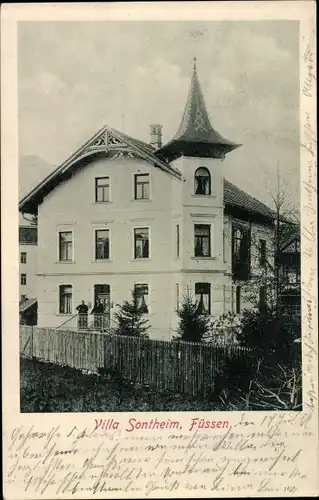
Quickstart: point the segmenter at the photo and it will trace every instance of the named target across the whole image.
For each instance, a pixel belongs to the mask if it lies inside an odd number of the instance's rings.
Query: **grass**
[[[132,384],[128,382],[109,379],[95,375],[87,375],[76,369],[49,364],[34,360],[20,358],[20,408],[22,413],[39,412],[123,412],[188,411],[226,411],[231,409],[219,402],[200,399],[184,394],[174,394]]]

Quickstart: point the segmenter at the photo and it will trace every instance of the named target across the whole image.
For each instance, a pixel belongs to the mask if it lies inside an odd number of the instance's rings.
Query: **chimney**
[[[162,145],[162,125],[158,124],[151,124],[150,127],[150,144],[157,149],[161,147]]]

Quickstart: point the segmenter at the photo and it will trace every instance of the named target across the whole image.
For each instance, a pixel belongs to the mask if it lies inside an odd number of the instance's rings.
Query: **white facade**
[[[43,326],[58,326],[76,313],[75,307],[83,300],[91,306],[94,302],[94,285],[105,284],[110,285],[111,318],[117,304],[130,298],[130,292],[136,284],[148,284],[149,318],[152,327],[150,331],[153,338],[169,338],[176,326],[176,312],[177,301],[186,291],[195,292],[195,283],[211,283],[211,316],[218,316],[231,306],[225,303],[225,288],[230,289],[231,284],[223,258],[223,239],[222,235],[223,219],[223,162],[219,160],[182,158],[176,166],[183,172],[184,179],[180,180],[140,159],[127,158],[121,160],[104,158],[91,161],[86,167],[77,171],[73,176],[50,193],[39,207],[39,224],[38,228],[39,246],[38,285],[38,325]],[[195,224],[210,225],[211,257],[194,257],[194,228]],[[212,192],[210,196],[194,195],[194,172],[201,165],[211,170]],[[134,259],[134,228],[149,228],[149,258]],[[110,237],[110,249],[109,260],[95,260],[95,230],[108,229]],[[150,199],[134,200],[134,175],[149,173],[150,189]],[[72,261],[64,262],[59,261],[59,232],[72,232]],[[110,202],[95,202],[95,178],[109,177]],[[59,312],[59,288],[64,285],[72,285],[72,308],[68,315]],[[76,317],[67,326],[75,326]],[[179,226],[179,244],[177,240],[177,226]]]

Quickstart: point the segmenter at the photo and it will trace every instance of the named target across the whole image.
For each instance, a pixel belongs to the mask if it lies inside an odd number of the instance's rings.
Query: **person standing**
[[[80,304],[76,307],[76,309],[78,312],[78,325],[79,329],[87,328],[88,326],[88,306],[86,305],[84,300],[82,300]]]
[[[102,328],[102,320],[104,309],[103,304],[99,298],[98,298],[91,312],[94,316],[94,327],[101,331]]]

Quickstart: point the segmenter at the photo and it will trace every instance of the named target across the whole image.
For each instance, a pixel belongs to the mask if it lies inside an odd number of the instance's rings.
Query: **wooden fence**
[[[33,358],[43,361],[96,373],[101,369],[113,370],[119,373],[122,378],[139,384],[152,386],[160,390],[167,390],[179,393],[186,393],[196,395],[208,395],[213,389],[216,376],[221,370],[227,358],[233,359],[247,355],[247,350],[235,345],[213,346],[203,344],[152,340],[140,338],[114,336],[92,332],[83,332],[50,328],[33,327],[20,325],[20,353],[22,357]]]

